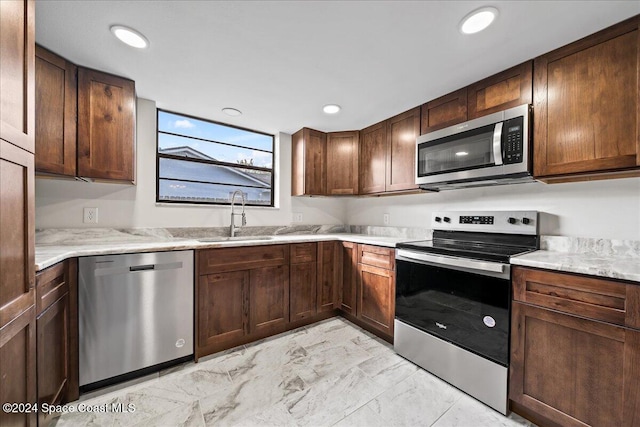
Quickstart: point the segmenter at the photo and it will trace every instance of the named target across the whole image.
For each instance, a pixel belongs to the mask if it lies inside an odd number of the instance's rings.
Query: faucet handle
[[[246,224],[246,216],[244,212],[242,212],[242,226],[245,226]]]

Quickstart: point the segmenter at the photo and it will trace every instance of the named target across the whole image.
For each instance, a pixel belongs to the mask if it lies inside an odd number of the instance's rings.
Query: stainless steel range
[[[397,244],[396,265],[397,270],[394,347],[397,353],[504,414],[508,413],[507,400],[511,290],[509,257],[538,249],[538,213],[534,211],[484,212],[437,212],[432,215],[433,240]]]

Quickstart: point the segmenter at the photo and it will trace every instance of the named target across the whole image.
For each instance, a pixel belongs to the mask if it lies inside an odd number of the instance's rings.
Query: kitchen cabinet
[[[292,322],[296,320],[306,319],[315,315],[317,311],[316,305],[317,297],[317,243],[290,244],[290,317]]]
[[[482,80],[467,87],[468,117],[469,120],[518,106],[532,103],[532,61],[528,61]]]
[[[361,321],[380,333],[387,339],[393,340],[393,323],[395,311],[395,253],[393,249],[361,244],[358,247],[357,296],[356,317]]]
[[[383,193],[385,190],[386,172],[386,160],[387,122],[384,121],[368,127],[360,131],[359,174],[359,194],[366,194]]]
[[[131,80],[94,70],[78,67],[78,94],[77,159],[78,175],[82,177],[103,180],[135,182],[135,84]]]
[[[36,63],[35,78],[36,92],[35,165],[37,173],[47,173],[59,175],[76,176],[76,144],[77,94],[77,66],[40,46],[36,46]]]
[[[331,311],[338,308],[338,286],[341,279],[341,275],[342,253],[340,249],[340,242],[334,241],[318,242],[318,253],[317,268],[318,272],[317,287],[317,312]]]
[[[415,184],[415,149],[416,139],[420,131],[420,107],[413,109],[382,122],[361,130],[360,137],[361,141],[360,156],[360,194],[367,194],[388,193],[407,190],[414,190],[418,188]]]
[[[340,287],[340,294],[339,298],[340,302],[340,309],[346,313],[355,316],[356,314],[356,302],[357,296],[356,292],[357,288],[357,254],[358,252],[356,243],[350,242],[341,242],[342,250],[342,279],[339,283]]]
[[[640,166],[639,93],[638,81],[639,69],[639,18],[637,16],[536,58],[534,64],[534,177],[549,182],[570,180],[568,176],[580,180],[590,176],[596,178],[636,169]]]
[[[0,28],[2,39],[0,48],[0,146],[0,259],[0,403],[36,403],[36,348],[34,238],[35,231],[34,190],[35,78],[35,2],[31,0],[3,2],[0,8]],[[37,421],[35,412],[10,413],[0,410],[0,426],[35,426]]]
[[[327,154],[326,173],[326,181],[327,195],[354,195],[358,194],[358,167],[359,135],[359,131],[346,131],[342,132],[331,132],[327,134],[327,143],[326,150]]]
[[[39,273],[36,277],[36,313],[37,382],[38,404],[58,405],[77,399],[79,395],[78,380],[77,311],[77,259],[72,259],[57,264]],[[41,411],[38,415],[38,426],[48,425],[54,417]],[[70,304],[73,299],[74,305]]]
[[[450,93],[432,101],[423,104],[421,108],[421,135],[428,133],[460,123],[467,121],[467,87],[451,93]]]
[[[512,305],[511,344],[511,361],[509,385],[509,396],[513,410],[542,425],[584,426],[619,425],[631,426],[640,424],[640,288],[637,284],[527,268],[515,267],[513,273],[514,301]]]
[[[292,196],[313,195],[326,195],[326,175],[327,171],[326,158],[326,154],[327,134],[308,128],[304,128],[292,135]]]
[[[286,330],[289,320],[289,245],[268,245],[251,247],[221,248],[196,251],[196,272],[197,278],[196,295],[197,306],[196,315],[196,358],[262,338]]]
[[[531,104],[533,96],[532,92],[533,68],[532,61],[528,61],[472,84],[464,88],[448,94],[422,105],[421,110],[421,135],[470,120],[524,104]]]

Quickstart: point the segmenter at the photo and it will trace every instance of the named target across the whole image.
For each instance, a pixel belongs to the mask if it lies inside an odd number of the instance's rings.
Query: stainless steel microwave
[[[530,145],[531,107],[525,104],[420,136],[417,140],[416,153],[416,183],[423,189],[436,191],[450,189],[528,182],[532,182]]]

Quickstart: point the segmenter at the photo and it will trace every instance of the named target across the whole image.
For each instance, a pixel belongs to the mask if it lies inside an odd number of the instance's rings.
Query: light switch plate
[[[86,223],[98,223],[98,208],[96,207],[85,207],[84,210],[83,222]]]

